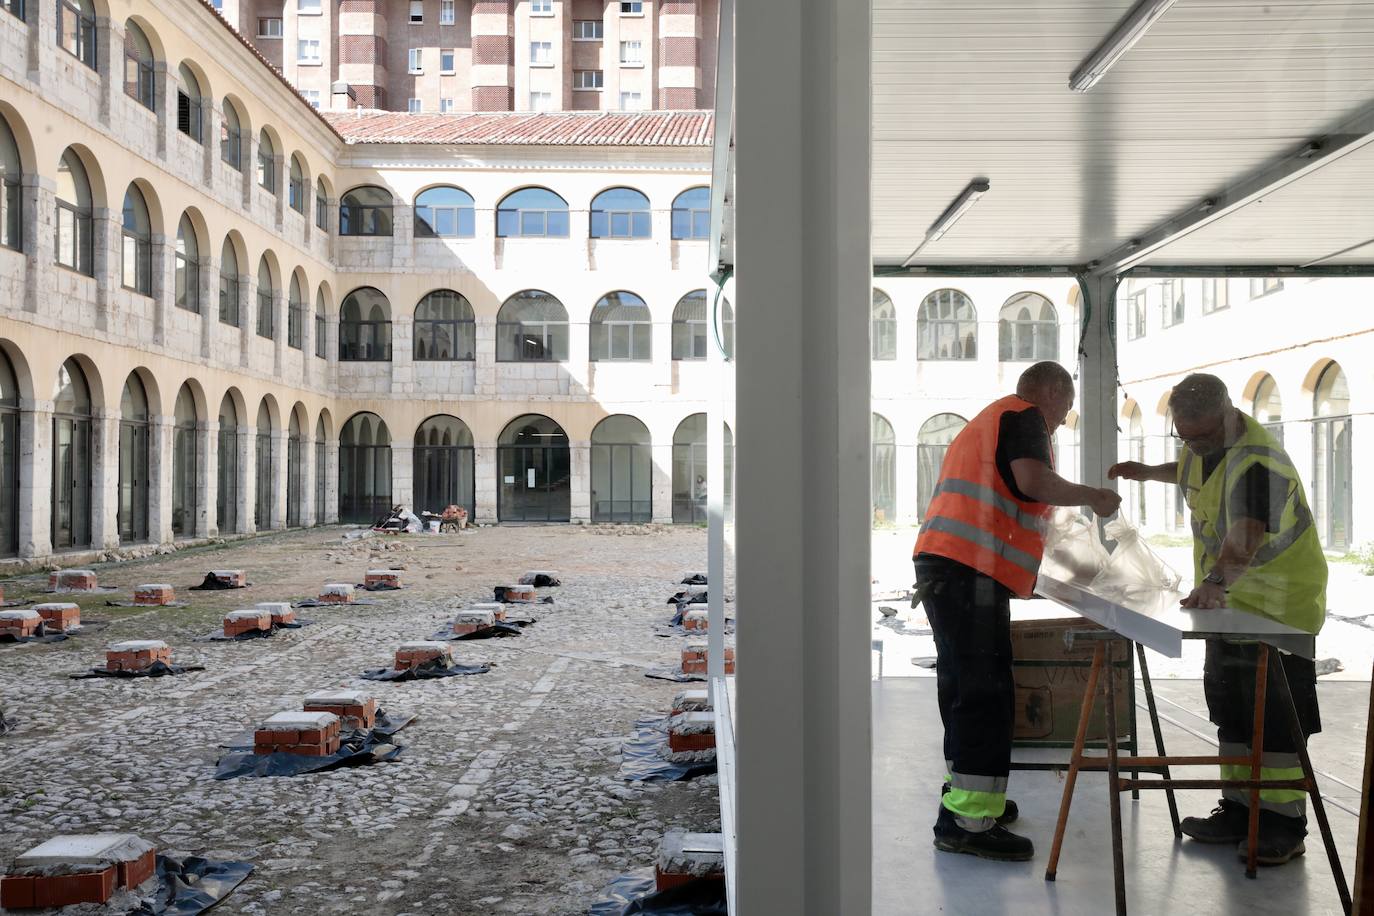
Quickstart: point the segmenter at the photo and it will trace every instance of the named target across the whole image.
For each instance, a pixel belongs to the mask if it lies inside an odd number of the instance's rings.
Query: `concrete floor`
[[[988,916],[995,914],[1053,914],[1057,916],[1101,916],[1114,912],[1108,805],[1104,774],[1080,775],[1056,882],[1045,882],[1044,873],[1062,789],[1061,776],[1047,772],[1012,772],[1010,793],[1022,812],[1016,830],[1035,840],[1037,856],[1028,863],[996,863],[933,850],[931,834],[943,772],[940,723],[933,676],[873,680],[874,837],[874,915],[881,916],[940,913]],[[1135,916],[1171,916],[1175,914],[1338,914],[1341,905],[1312,815],[1306,856],[1278,869],[1262,869],[1257,880],[1248,880],[1233,848],[1173,840],[1164,792],[1152,791],[1136,802],[1124,795],[1122,811],[1129,911]],[[1320,683],[1324,731],[1310,742],[1314,760],[1348,881],[1353,863],[1369,683]],[[1214,754],[1214,747],[1198,736],[1215,735],[1207,720],[1199,681],[1170,681],[1157,684],[1167,751],[1177,754]],[[1206,814],[1215,803],[1215,791],[1178,792],[1180,815]],[[1174,774],[1203,777],[1203,769]],[[1143,709],[1140,727],[1149,729]]]

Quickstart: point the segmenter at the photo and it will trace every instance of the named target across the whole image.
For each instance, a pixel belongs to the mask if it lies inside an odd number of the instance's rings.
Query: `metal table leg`
[[[1114,672],[1111,663],[1113,659],[1112,643],[1108,643],[1106,647],[1107,673],[1105,688],[1109,801],[1111,820],[1114,889],[1117,916],[1127,916],[1125,888],[1123,842],[1121,820],[1121,791],[1119,767],[1115,699]]]
[[[1144,645],[1136,643],[1136,647],[1151,726],[1158,755],[1163,758],[1167,755],[1147,664]],[[1170,788],[1165,790],[1173,831],[1176,839],[1182,839],[1180,823],[1174,790]],[[1163,778],[1167,780],[1171,778],[1170,770],[1166,766],[1163,771]]]

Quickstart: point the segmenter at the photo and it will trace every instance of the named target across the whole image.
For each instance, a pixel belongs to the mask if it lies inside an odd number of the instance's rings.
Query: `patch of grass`
[[[1339,555],[1329,555],[1329,559],[1336,562],[1358,565],[1362,573],[1367,576],[1374,576],[1374,542],[1368,542],[1345,554]]]
[[[1149,537],[1146,541],[1152,546],[1169,548],[1172,547],[1190,547],[1194,544],[1191,537],[1163,534],[1157,534]]]

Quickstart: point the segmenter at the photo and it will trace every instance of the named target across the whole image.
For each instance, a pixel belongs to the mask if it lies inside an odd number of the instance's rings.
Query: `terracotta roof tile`
[[[349,144],[406,143],[426,144],[710,147],[713,136],[713,119],[710,111],[580,112],[516,112],[420,114],[371,110],[359,110],[344,112],[320,112],[324,118]]]

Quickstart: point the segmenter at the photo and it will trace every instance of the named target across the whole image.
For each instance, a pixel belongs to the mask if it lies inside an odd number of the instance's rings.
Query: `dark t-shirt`
[[[1233,519],[1242,518],[1263,521],[1267,533],[1278,532],[1288,494],[1288,480],[1256,463],[1246,470],[1239,481],[1229,486],[1230,492],[1228,514]],[[1205,482],[1226,457],[1227,451],[1223,450],[1203,458],[1202,471]]]
[[[1025,410],[1005,413],[1001,416],[995,462],[1000,476],[1013,495],[1024,501],[1033,501],[1018,489],[1011,466],[1012,462],[1019,459],[1033,459],[1053,467],[1052,447],[1046,422],[1039,408],[1033,406]]]

